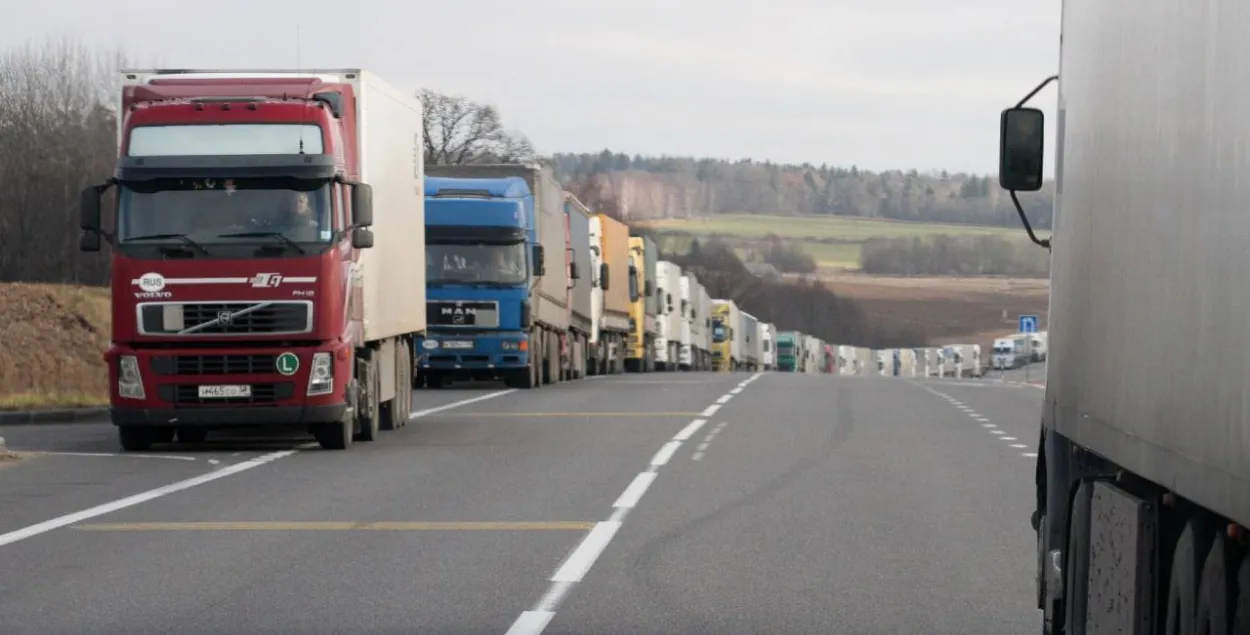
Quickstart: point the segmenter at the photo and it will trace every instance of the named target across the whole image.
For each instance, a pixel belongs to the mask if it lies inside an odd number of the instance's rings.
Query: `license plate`
[[[251,396],[251,385],[201,385],[198,389],[199,397],[203,399],[222,398],[245,398]]]
[[[473,349],[473,341],[443,341],[443,347],[449,349]]]

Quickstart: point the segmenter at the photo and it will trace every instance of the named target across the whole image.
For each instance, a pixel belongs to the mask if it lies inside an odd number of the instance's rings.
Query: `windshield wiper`
[[[286,245],[292,248],[302,255],[307,252],[295,242],[280,232],[245,232],[241,233],[221,234],[217,238],[263,238],[265,237],[278,239]]]
[[[178,233],[167,233],[165,234],[151,234],[125,238],[125,242],[147,240],[170,239],[177,239],[183,242],[187,246],[205,256],[212,255],[202,245],[190,238],[186,234]]]

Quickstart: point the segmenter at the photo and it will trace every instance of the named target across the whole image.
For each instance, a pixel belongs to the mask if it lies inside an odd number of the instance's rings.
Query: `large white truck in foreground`
[[[1250,286],[1241,281],[1250,269],[1249,193],[1250,88],[1244,80],[1250,56],[1250,12],[1244,2],[1204,0],[1105,0],[1063,3],[1057,141],[1047,378],[1036,467],[1037,505],[1032,521],[1038,537],[1038,600],[1046,633],[1205,634],[1250,633],[1250,400],[1250,342],[1244,327],[1250,320]],[[1038,190],[1042,184],[1042,111],[1024,107],[1031,94],[1001,116],[1000,184],[1012,193]],[[1037,237],[1021,212],[1030,236],[1047,248],[1051,242]]]

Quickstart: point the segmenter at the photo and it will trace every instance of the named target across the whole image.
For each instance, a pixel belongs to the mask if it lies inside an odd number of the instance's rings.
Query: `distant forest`
[[[826,215],[976,225],[1018,227],[1020,222],[1008,196],[998,187],[994,177],[961,173],[921,173],[915,170],[874,172],[851,167],[791,165],[745,159],[734,161],[705,158],[630,155],[604,150],[597,154],[555,154],[551,159],[562,183],[594,181],[618,202],[623,217],[640,220],[693,217],[742,212],[773,215]],[[1019,197],[1034,228],[1050,229],[1054,184],[1048,181],[1042,191]]]

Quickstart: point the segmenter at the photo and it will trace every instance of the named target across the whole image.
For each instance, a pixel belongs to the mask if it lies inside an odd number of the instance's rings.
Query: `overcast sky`
[[[1060,0],[468,0],[412,2],[363,0],[217,0],[202,4],[161,0],[48,0],[21,4],[20,19],[0,20],[0,45],[16,45],[32,37],[69,37],[126,50],[146,66],[205,67],[367,67],[395,85],[457,93],[499,106],[508,125],[527,133],[541,152],[616,150],[630,153],[692,155],[866,167],[995,171],[998,113],[1058,67]],[[1048,114],[1048,141],[1053,138],[1054,87],[1035,98]]]

